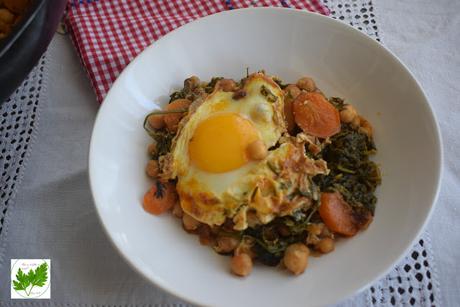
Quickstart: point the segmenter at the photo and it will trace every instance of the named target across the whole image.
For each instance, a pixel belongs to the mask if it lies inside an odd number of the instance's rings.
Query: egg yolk
[[[246,151],[247,146],[259,138],[257,131],[250,121],[235,113],[227,113],[212,116],[201,122],[197,127],[189,143],[189,155],[192,162],[199,168],[204,171],[215,173],[220,173],[230,171],[239,168],[248,162]]]

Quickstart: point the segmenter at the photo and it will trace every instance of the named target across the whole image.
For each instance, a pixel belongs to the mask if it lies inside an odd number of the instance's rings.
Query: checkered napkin
[[[103,100],[114,81],[129,62],[134,58],[145,48],[169,32],[195,19],[226,10],[250,7],[287,7],[307,10],[327,15],[329,14],[329,10],[317,0],[193,0],[69,0],[66,18],[66,24],[76,49],[89,76],[99,102]]]

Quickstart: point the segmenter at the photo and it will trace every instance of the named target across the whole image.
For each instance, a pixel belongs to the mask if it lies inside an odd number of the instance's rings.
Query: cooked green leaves
[[[166,154],[170,152],[171,144],[174,137],[174,133],[169,133],[166,129],[158,130],[152,129],[149,125],[147,119],[150,114],[149,114],[144,121],[144,122],[143,126],[146,131],[156,142],[156,149],[155,153],[152,157],[152,159],[156,160],[161,156]]]
[[[313,216],[317,211],[317,206],[314,206],[305,211],[301,210],[296,211],[292,216],[279,217],[267,224],[258,226],[254,228],[248,228],[243,232],[243,236],[252,238],[255,243],[253,247],[253,250],[258,260],[266,265],[273,266],[277,265],[283,257],[286,248],[291,244],[299,242],[305,242],[308,235],[307,228]]]
[[[327,161],[330,172],[328,175],[318,175],[314,177],[314,181],[319,185],[322,191],[336,191],[340,192],[346,201],[353,207],[364,207],[374,213],[376,203],[377,199],[374,193],[381,181],[381,177],[379,169],[375,162],[370,160],[370,156],[374,154],[376,150],[373,140],[366,135],[354,129],[348,124],[343,124],[341,132],[331,138],[331,143],[325,147],[321,154],[323,159]]]

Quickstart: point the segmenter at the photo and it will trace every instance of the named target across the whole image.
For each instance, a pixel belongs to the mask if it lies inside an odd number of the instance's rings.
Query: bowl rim
[[[382,44],[345,22],[334,18],[317,13],[293,8],[279,7],[251,7],[231,10],[227,10],[201,17],[183,25],[169,32],[148,46],[133,59],[123,70],[114,82],[102,103],[97,114],[93,127],[88,154],[88,174],[90,185],[92,199],[95,206],[98,218],[106,235],[108,236],[111,243],[126,262],[132,268],[146,280],[164,291],[185,301],[197,305],[203,305],[203,303],[181,294],[173,288],[167,287],[160,278],[153,276],[149,276],[131,259],[129,254],[114,240],[104,219],[102,209],[97,203],[95,194],[96,189],[92,177],[93,170],[91,157],[93,156],[95,132],[104,111],[109,105],[105,102],[111,100],[112,92],[112,88],[117,86],[121,79],[123,72],[136,64],[145,53],[152,48],[156,48],[157,44],[166,38],[170,39],[171,37],[185,30],[193,24],[206,22],[210,19],[218,18],[225,15],[246,14],[247,12],[268,11],[286,14],[309,15],[330,24],[339,25],[348,31],[353,32],[365,40],[388,54],[396,63],[400,65],[415,84],[425,101],[426,106],[434,127],[437,146],[434,150],[437,154],[436,159],[436,186],[431,201],[431,205],[423,222],[419,227],[414,236],[406,245],[404,249],[398,256],[393,258],[391,264],[380,270],[373,279],[363,282],[360,287],[350,291],[337,300],[330,300],[327,304],[331,304],[343,301],[362,291],[386,275],[393,268],[406,256],[426,227],[431,218],[439,196],[443,172],[443,162],[444,158],[443,149],[443,144],[440,127],[435,113],[422,87],[408,67],[389,49]]]

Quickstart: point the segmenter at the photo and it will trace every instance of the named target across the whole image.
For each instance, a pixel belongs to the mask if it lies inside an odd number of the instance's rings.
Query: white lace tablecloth
[[[12,97],[10,102],[0,107],[0,305],[10,306],[90,306],[121,305],[125,306],[180,305],[184,303],[146,282],[124,262],[110,244],[97,219],[90,194],[86,170],[89,139],[98,105],[68,37],[56,36],[47,55],[31,74],[26,82]],[[456,120],[460,110],[458,95],[460,91],[460,58],[457,51],[460,45],[460,2],[455,0],[432,1],[366,0],[324,0],[331,10],[333,17],[349,23],[382,42],[399,56],[414,73],[424,88],[440,121],[445,149],[445,166],[441,194],[435,211],[426,231],[403,261],[384,278],[362,292],[339,304],[345,306],[455,306],[460,304],[460,254],[459,191],[460,150],[456,132],[460,127]],[[52,258],[52,301],[9,301],[9,262],[10,258]]]

